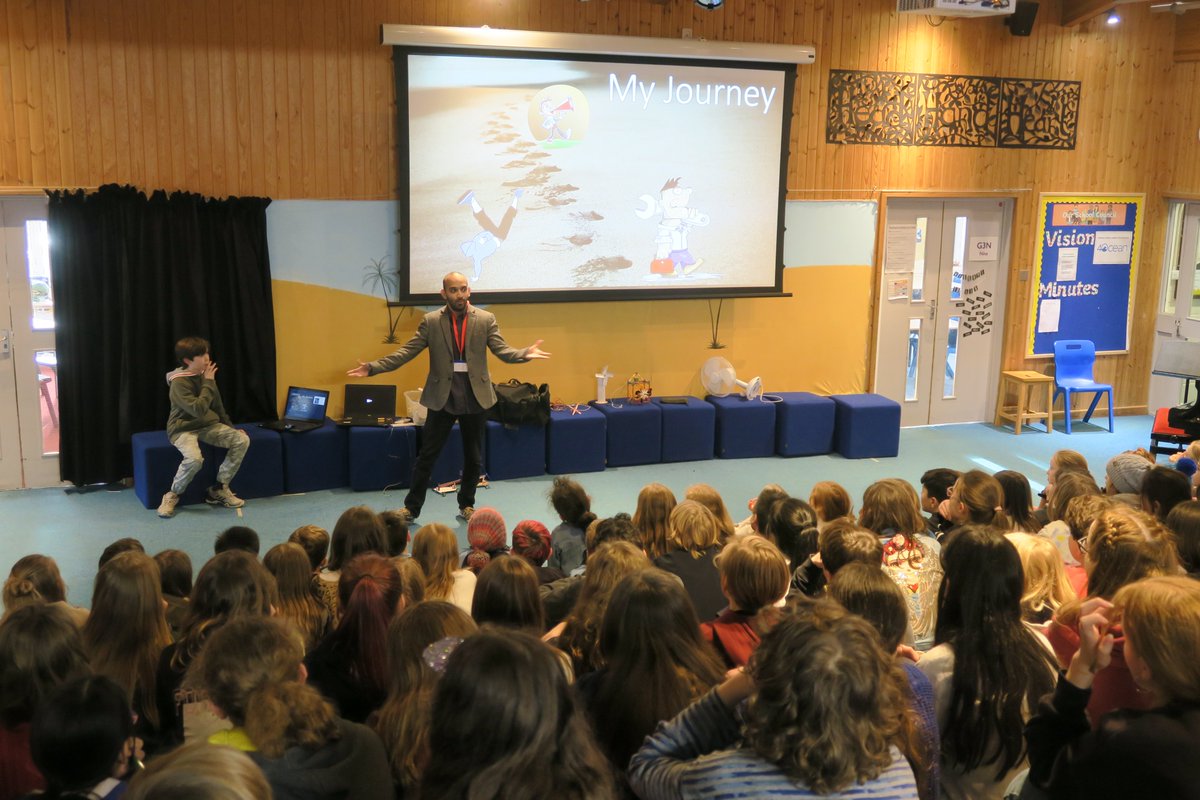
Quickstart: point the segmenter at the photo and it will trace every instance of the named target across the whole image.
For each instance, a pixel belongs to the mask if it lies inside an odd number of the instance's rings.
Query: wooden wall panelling
[[[727,0],[724,9],[709,13],[688,2],[540,0],[267,0],[111,0],[103,4],[64,0],[5,0],[0,19],[0,185],[96,186],[108,182],[132,182],[143,187],[288,198],[388,199],[395,196],[396,169],[391,54],[378,43],[380,23],[473,25],[676,38],[688,26],[696,37],[814,44],[817,63],[798,68],[786,188],[793,199],[877,200],[882,189],[937,192],[1000,189],[1016,193],[1004,366],[1046,366],[1023,356],[1032,280],[1017,280],[1031,266],[1038,194],[1047,191],[1146,191],[1148,202],[1138,281],[1133,354],[1101,361],[1101,376],[1115,380],[1120,403],[1146,394],[1144,377],[1162,252],[1162,191],[1200,194],[1200,111],[1195,96],[1200,64],[1172,62],[1200,26],[1200,11],[1181,16],[1150,14],[1144,6],[1126,6],[1123,26],[1109,30],[1100,19],[1064,29],[1057,4],[1043,4],[1031,37],[1011,37],[999,20],[947,20],[935,27],[924,17],[898,14],[882,0]],[[1075,152],[829,145],[824,138],[828,75],[832,68],[1079,80],[1084,84]]]

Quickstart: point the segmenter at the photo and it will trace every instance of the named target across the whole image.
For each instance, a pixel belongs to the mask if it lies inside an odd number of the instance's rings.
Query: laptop
[[[297,433],[314,429],[323,425],[327,414],[329,391],[292,386],[288,390],[283,414],[281,420],[260,423],[260,427],[273,430]]]
[[[337,424],[349,426],[368,426],[383,427],[392,425],[396,418],[396,387],[392,385],[346,384],[345,389],[344,416]]]

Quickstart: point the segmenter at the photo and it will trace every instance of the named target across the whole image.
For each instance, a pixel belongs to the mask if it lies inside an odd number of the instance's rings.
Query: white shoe
[[[174,516],[176,512],[176,507],[180,499],[178,495],[172,491],[168,491],[163,497],[160,504],[157,509],[157,515],[162,518],[170,518]]]
[[[206,494],[205,501],[210,504],[215,505],[222,505],[228,508],[241,508],[246,504],[242,499],[237,497],[229,488],[228,484],[220,484],[209,488]]]

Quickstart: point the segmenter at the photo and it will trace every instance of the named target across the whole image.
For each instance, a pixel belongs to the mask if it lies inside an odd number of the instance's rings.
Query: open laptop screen
[[[345,416],[384,417],[394,417],[396,408],[396,385],[360,384],[347,384],[345,388]]]
[[[289,420],[321,422],[325,417],[327,412],[329,392],[322,390],[297,387],[289,387],[283,418]]]

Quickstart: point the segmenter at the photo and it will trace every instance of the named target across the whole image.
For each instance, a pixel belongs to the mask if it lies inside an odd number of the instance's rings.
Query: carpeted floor
[[[849,461],[836,455],[789,459],[718,460],[621,468],[577,476],[593,497],[593,510],[603,517],[620,511],[633,512],[638,491],[648,482],[663,482],[681,497],[688,486],[702,481],[720,490],[736,521],[746,516],[746,503],[766,483],[773,482],[806,499],[812,483],[829,479],[843,484],[856,500],[871,482],[886,477],[903,477],[919,488],[919,477],[928,468],[943,466],[956,469],[1017,470],[1028,476],[1036,492],[1042,488],[1049,459],[1054,450],[1069,448],[1083,453],[1102,484],[1104,462],[1117,452],[1149,445],[1150,416],[1117,417],[1114,435],[1102,427],[1075,423],[1071,437],[1057,429],[1051,436],[1028,428],[1019,436],[984,423],[904,429],[898,458]],[[98,555],[109,542],[129,535],[141,540],[149,553],[176,547],[189,553],[197,570],[211,554],[214,536],[226,527],[239,523],[254,528],[260,535],[264,552],[302,524],[316,524],[331,530],[340,512],[359,503],[380,510],[401,506],[404,490],[358,493],[343,489],[249,501],[240,520],[234,511],[200,506],[182,507],[175,519],[163,520],[141,506],[132,490],[67,494],[59,489],[0,492],[0,569],[5,570],[22,555],[38,552],[54,556],[68,585],[70,602],[88,606]],[[493,506],[503,514],[510,529],[519,519],[536,518],[551,527],[558,522],[546,499],[552,476],[498,482],[478,492],[477,507]],[[442,521],[456,528],[465,546],[465,525],[454,518],[458,507],[453,495],[440,497],[431,492],[420,522]]]

